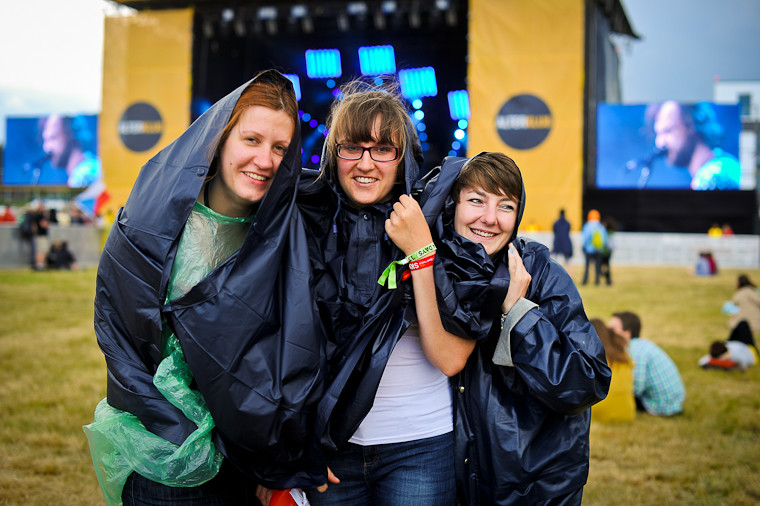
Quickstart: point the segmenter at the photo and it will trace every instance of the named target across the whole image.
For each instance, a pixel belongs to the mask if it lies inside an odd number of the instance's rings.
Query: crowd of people
[[[61,239],[51,240],[51,227],[56,226],[64,227],[91,224],[92,222],[82,210],[73,201],[66,207],[60,210],[55,207],[48,207],[43,200],[35,200],[17,215],[9,206],[5,206],[0,215],[0,222],[17,226],[20,239],[26,244],[30,267],[34,270],[40,271],[50,269],[76,269],[76,258],[70,248],[67,240]]]

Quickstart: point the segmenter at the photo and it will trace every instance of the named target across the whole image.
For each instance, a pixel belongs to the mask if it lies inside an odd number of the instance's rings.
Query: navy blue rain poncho
[[[577,492],[586,482],[589,466],[589,440],[590,406],[606,397],[611,376],[602,343],[587,318],[576,286],[562,266],[550,258],[550,252],[544,245],[516,236],[526,201],[524,188],[512,241],[532,279],[526,295],[510,312],[505,323],[505,332],[500,332],[501,305],[509,286],[506,247],[492,260],[482,246],[464,239],[453,231],[454,201],[448,196],[466,158],[446,158],[434,182],[428,185],[421,198],[422,208],[431,226],[438,249],[436,260],[446,267],[461,305],[481,308],[481,336],[471,335],[479,340],[463,371],[452,379],[455,413],[455,435],[457,480],[459,495],[466,505],[530,504]]]
[[[272,488],[307,487],[326,483],[326,468],[315,445],[310,444],[316,405],[323,393],[325,364],[324,336],[312,296],[310,257],[302,218],[295,205],[295,191],[301,173],[300,133],[298,125],[287,151],[245,237],[241,248],[182,296],[165,304],[170,274],[180,236],[209,171],[212,149],[247,83],[216,103],[180,136],[143,166],[125,206],[119,213],[105,245],[98,272],[95,305],[95,330],[108,367],[107,399],[109,406],[134,414],[149,431],[179,446],[197,427],[158,391],[152,380],[162,357],[162,334],[165,324],[177,336],[194,381],[192,386],[200,392],[214,420],[213,442],[221,454],[256,481]]]
[[[305,218],[310,236],[316,286],[316,298],[328,333],[329,385],[318,409],[317,429],[326,454],[339,450],[353,434],[373,405],[375,394],[385,366],[396,343],[410,325],[416,322],[411,279],[401,282],[402,268],[396,271],[398,289],[391,289],[378,283],[378,278],[391,262],[406,257],[385,234],[385,223],[396,200],[355,209],[348,205],[338,184],[328,174],[319,179],[317,171],[306,171],[300,185],[298,204]],[[459,305],[443,267],[436,262],[435,272],[440,314],[445,328],[456,335],[476,337],[480,333],[478,312],[471,307]],[[421,190],[419,178],[421,151],[418,144],[407,146],[402,179],[395,192],[396,197],[402,192],[418,197]],[[416,134],[409,137],[416,140]]]

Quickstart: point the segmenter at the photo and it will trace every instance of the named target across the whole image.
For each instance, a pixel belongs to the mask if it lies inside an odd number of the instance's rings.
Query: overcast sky
[[[641,40],[620,40],[621,86],[624,103],[639,103],[667,99],[674,99],[687,102],[712,99],[715,75],[725,80],[760,80],[760,0],[621,0],[635,31],[642,36]],[[103,16],[107,12],[113,12],[114,7],[104,0],[17,0],[0,2],[0,144],[5,142],[5,116],[37,116],[55,112],[70,114],[83,113],[100,113],[102,73]]]
[[[717,78],[725,80],[760,80],[760,0],[621,0],[634,30],[643,38],[620,45],[621,67],[620,77],[624,103],[640,103],[670,99],[688,102],[713,99],[713,82]]]

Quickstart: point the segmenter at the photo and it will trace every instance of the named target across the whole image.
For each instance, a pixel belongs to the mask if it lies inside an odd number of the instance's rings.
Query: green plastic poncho
[[[122,490],[127,479],[133,471],[149,479],[170,486],[183,487],[196,486],[211,480],[219,471],[223,458],[212,442],[213,420],[200,393],[191,388],[193,375],[185,361],[179,341],[168,327],[164,326],[163,358],[152,381],[162,395],[198,427],[181,445],[174,444],[148,431],[137,417],[127,412],[112,408],[104,398],[96,407],[93,423],[84,426],[97,476],[107,504],[120,506]],[[167,301],[180,297],[240,248],[254,218],[232,218],[221,215],[196,202],[183,230],[168,286]]]

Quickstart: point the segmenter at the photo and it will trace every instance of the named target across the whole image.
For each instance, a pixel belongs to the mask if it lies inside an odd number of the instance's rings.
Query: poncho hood
[[[326,481],[325,468],[308,440],[316,403],[321,396],[324,383],[324,337],[311,294],[310,258],[302,219],[295,205],[295,192],[301,171],[300,126],[296,124],[295,133],[240,249],[180,298],[165,304],[167,285],[181,232],[209,172],[215,144],[248,82],[219,101],[143,167],[124,208],[120,212],[107,241],[99,268],[96,298],[96,332],[108,363],[108,403],[136,415],[150,431],[178,444],[192,431],[183,415],[158,393],[150,380],[161,358],[163,318],[178,337],[186,360],[216,424],[215,444],[229,460],[261,483],[274,488],[320,485]],[[258,79],[272,78],[271,70],[260,75]]]

